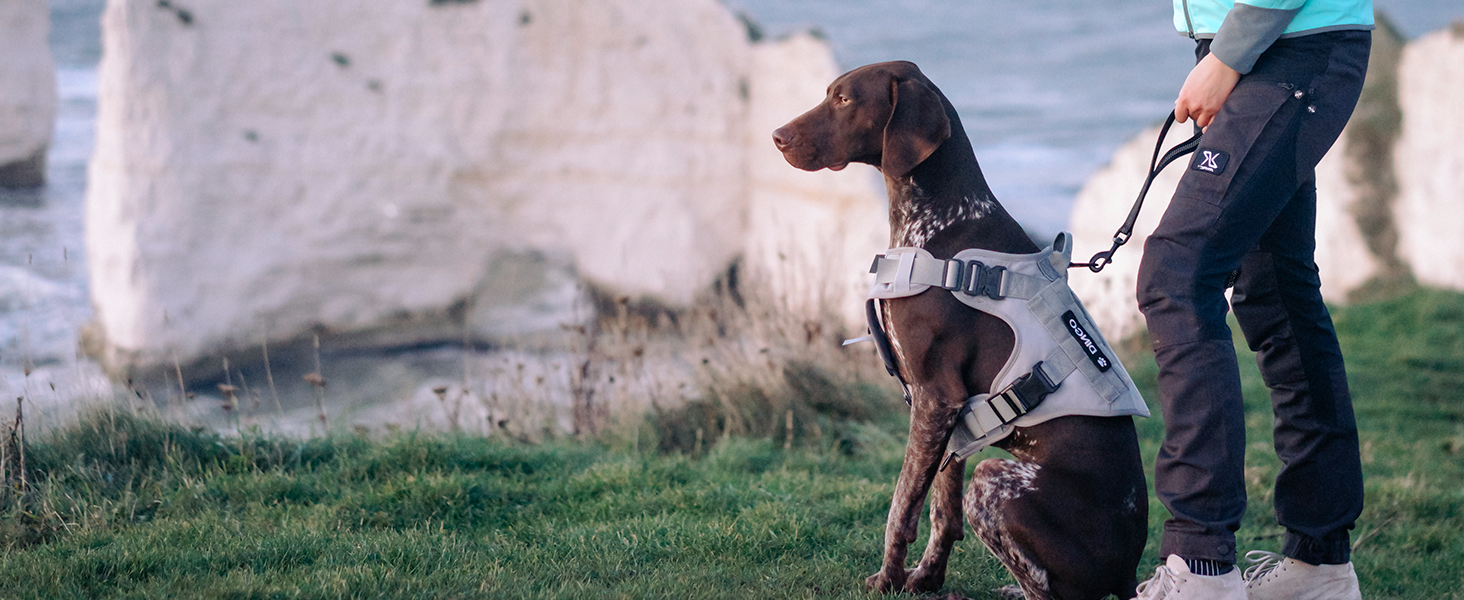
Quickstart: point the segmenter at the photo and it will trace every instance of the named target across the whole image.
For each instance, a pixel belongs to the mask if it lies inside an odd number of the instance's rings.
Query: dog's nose
[[[792,141],[793,135],[785,126],[774,131],[772,135],[775,146],[780,150],[786,149]]]

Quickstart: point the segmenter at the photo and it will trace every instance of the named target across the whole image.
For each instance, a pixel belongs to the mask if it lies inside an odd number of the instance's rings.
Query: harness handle
[[[1202,133],[1197,133],[1187,140],[1178,144],[1160,156],[1161,150],[1170,128],[1176,121],[1176,114],[1171,110],[1159,134],[1147,176],[1135,202],[1122,226],[1115,233],[1112,246],[1109,250],[1098,252],[1087,263],[1075,262],[1070,264],[1069,268],[1086,267],[1096,274],[1112,262],[1113,255],[1117,249],[1129,241],[1144,200],[1153,182],[1166,166],[1179,158],[1195,151],[1201,141]]]

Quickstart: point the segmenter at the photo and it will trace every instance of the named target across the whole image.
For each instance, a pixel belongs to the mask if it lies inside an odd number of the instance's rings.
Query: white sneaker
[[[1170,555],[1166,561],[1166,565],[1158,567],[1153,578],[1139,584],[1135,600],[1246,600],[1246,589],[1239,570],[1233,569],[1227,573],[1217,576],[1202,576],[1193,574],[1183,559],[1177,555]]]
[[[1358,581],[1352,563],[1337,565],[1312,565],[1274,553],[1261,551],[1249,551],[1244,557],[1253,564],[1244,572],[1248,600],[1361,600]]]

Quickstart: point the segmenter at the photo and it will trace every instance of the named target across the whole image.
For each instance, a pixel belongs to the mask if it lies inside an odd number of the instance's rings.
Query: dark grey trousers
[[[1363,495],[1357,433],[1341,353],[1329,314],[1320,295],[1318,270],[1314,261],[1316,208],[1315,166],[1339,136],[1358,101],[1369,55],[1371,34],[1365,31],[1340,31],[1280,40],[1264,53],[1251,73],[1242,78],[1205,134],[1162,221],[1146,243],[1138,280],[1138,299],[1154,343],[1166,434],[1156,465],[1156,490],[1173,517],[1166,522],[1160,554],[1236,563],[1235,533],[1246,507],[1244,474],[1245,424],[1237,359],[1226,317],[1225,283],[1232,272],[1241,269],[1230,303],[1271,393],[1275,419],[1275,448],[1284,465],[1276,480],[1275,507],[1278,521],[1287,531],[1283,554],[1311,564],[1337,564],[1349,560],[1349,532],[1362,509]],[[1207,40],[1196,51],[1201,58],[1209,51]]]

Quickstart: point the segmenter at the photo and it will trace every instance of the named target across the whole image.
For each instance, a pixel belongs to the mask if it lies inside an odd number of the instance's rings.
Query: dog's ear
[[[903,177],[932,154],[951,134],[950,122],[938,93],[928,85],[915,78],[893,78],[891,84],[892,113],[884,131],[880,170],[886,177]]]

